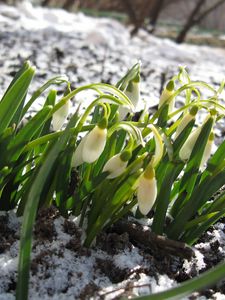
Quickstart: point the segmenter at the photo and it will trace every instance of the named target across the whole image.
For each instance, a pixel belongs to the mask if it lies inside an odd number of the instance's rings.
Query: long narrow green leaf
[[[179,195],[170,211],[175,218],[177,214],[186,202],[189,201],[190,196],[195,186],[198,182],[196,181],[200,181],[199,173],[199,169],[206,144],[213,125],[213,120],[214,119],[210,118],[209,119],[203,126],[198,138],[197,139],[192,151],[190,158],[185,169],[184,174],[181,179],[179,185]]]
[[[137,173],[132,174],[132,176],[128,177],[126,181],[119,187],[112,198],[111,200],[106,203],[105,204],[102,209],[102,213],[98,216],[95,223],[93,224],[89,224],[90,230],[87,235],[87,237],[84,243],[85,246],[90,246],[92,242],[95,237],[101,230],[104,226],[105,226],[106,222],[110,220],[109,216],[113,216],[115,212],[117,212],[119,207],[123,206],[133,193],[133,189],[135,184],[137,180],[140,176],[140,171],[135,172]]]
[[[25,61],[22,66],[17,72],[13,78],[11,82],[3,96],[1,100],[2,102],[3,100],[7,94],[9,90],[10,90],[13,85],[17,80],[24,72],[30,68],[30,63],[29,61]]]
[[[196,187],[192,195],[188,201],[180,210],[177,215],[174,219],[172,223],[168,226],[166,232],[169,237],[173,239],[178,239],[184,229],[186,224],[196,213],[212,196],[215,192],[219,190],[225,183],[225,170],[214,176],[208,176],[200,185]]]
[[[216,196],[216,198],[211,205],[210,205],[206,211],[206,213],[209,213],[219,211],[225,207],[225,191],[224,191],[218,196]]]
[[[187,243],[191,245],[193,245],[202,234],[207,231],[207,229],[222,217],[225,215],[225,209],[219,211],[216,213],[215,213],[203,223],[197,225],[194,229],[190,230],[182,236],[181,240],[183,240]]]
[[[225,139],[219,147],[218,147],[216,151],[209,160],[207,165],[206,172],[213,172],[217,169],[220,169],[222,163],[224,162],[225,158]]]
[[[18,133],[11,141],[8,146],[7,148],[6,155],[8,158],[8,160],[12,161],[17,160],[19,156],[22,152],[24,147],[42,126],[47,119],[50,112],[51,112],[52,108],[51,106],[46,106],[33,117]]]
[[[29,278],[30,260],[30,256],[32,240],[32,231],[41,194],[47,179],[60,153],[65,146],[67,142],[70,137],[70,128],[75,126],[77,122],[78,116],[78,110],[71,119],[64,133],[54,144],[50,149],[50,151],[47,151],[44,158],[43,157],[42,163],[33,175],[32,178],[32,183],[26,195],[27,200],[24,213],[22,226],[21,231],[20,251],[19,258],[18,273],[18,277],[16,295],[16,300],[28,300],[28,286]]]
[[[46,101],[44,105],[44,107],[47,106],[54,106],[55,104],[57,93],[55,90],[51,90],[48,95]],[[52,118],[49,118],[45,123],[43,127],[39,136],[42,136],[50,133],[50,130]]]
[[[30,67],[24,72],[22,74],[14,83],[8,91],[0,103],[0,132],[3,132],[7,127],[10,123],[14,116],[20,106],[21,102],[23,101],[35,72],[34,68]]]
[[[48,81],[42,86],[37,90],[35,91],[30,99],[25,106],[22,112],[22,117],[23,117],[31,106],[40,95],[52,85],[66,83],[68,83],[67,77],[66,79],[65,76],[56,76]]]
[[[156,210],[154,216],[152,227],[153,231],[158,234],[162,234],[164,226],[165,220],[166,215],[170,200],[170,195],[172,186],[178,175],[179,175],[183,168],[183,163],[179,163],[175,164],[171,162],[167,166],[167,167],[164,171],[164,179],[160,188],[156,201]]]
[[[180,192],[181,192],[185,189],[189,195],[190,194],[191,194],[195,184],[198,174],[199,167],[201,163],[202,158],[208,138],[212,129],[213,123],[213,118],[209,118],[207,122],[203,125],[202,129],[198,137],[194,146],[189,160],[180,184]]]

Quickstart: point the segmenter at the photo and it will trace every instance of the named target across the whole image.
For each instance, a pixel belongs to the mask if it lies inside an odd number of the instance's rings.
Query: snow
[[[72,237],[63,231],[63,224],[64,220],[61,216],[54,220],[55,230],[57,234],[52,242],[47,241],[36,244],[34,241],[35,247],[33,248],[32,257],[33,260],[41,255],[44,264],[39,265],[35,273],[31,273],[30,282],[29,299],[36,300],[41,298],[45,300],[52,299],[59,299],[66,300],[79,299],[80,294],[87,284],[93,283],[102,289],[99,294],[109,293],[106,299],[112,299],[112,296],[115,295],[114,290],[125,287],[128,281],[128,279],[118,284],[113,284],[108,277],[99,270],[96,266],[97,259],[111,259],[117,268],[131,270],[130,280],[136,288],[134,289],[136,295],[142,295],[146,294],[150,291],[157,292],[176,285],[176,282],[170,279],[165,275],[159,275],[157,282],[154,278],[141,273],[136,278],[135,271],[148,264],[140,254],[138,248],[132,246],[132,249],[122,251],[118,254],[112,256],[101,250],[93,248],[88,256],[84,255],[76,255],[76,252],[69,250],[65,246]],[[0,299],[8,300],[15,299],[11,293],[4,292],[8,289],[12,276],[14,279],[17,268],[18,260],[17,256],[12,255],[13,249],[18,247],[18,241],[16,241],[7,252],[0,254],[0,274],[2,275],[0,281]],[[8,214],[10,220],[9,225],[18,221],[14,212]],[[19,228],[16,228],[17,234],[19,233]]]
[[[115,265],[122,269],[126,268],[133,269],[140,267],[140,265],[142,262],[143,258],[138,252],[137,248],[133,247],[131,251],[124,251],[124,252],[114,256],[114,261]]]
[[[53,223],[56,234],[51,243],[48,239],[39,241],[34,240],[33,244],[32,259],[33,263],[36,259],[41,259],[36,270],[32,268],[30,279],[29,298],[33,300],[37,300],[41,298],[44,300],[55,299],[69,300],[76,299],[80,299],[80,295],[88,284],[95,284],[100,290],[89,299],[97,300],[102,295],[107,300],[111,300],[125,292],[133,297],[163,291],[177,285],[176,281],[170,278],[165,274],[156,274],[155,278],[141,271],[150,267],[150,261],[145,259],[141,251],[135,246],[121,250],[116,254],[112,255],[96,247],[89,250],[89,253],[79,254],[74,250],[67,247],[67,243],[71,240],[71,235],[65,232],[63,225],[65,221],[63,217],[56,217]],[[18,261],[18,252],[19,240],[15,241],[8,250],[0,254],[0,300],[11,300],[15,299],[14,292],[7,292],[9,286],[12,280],[16,281],[16,273]],[[190,261],[184,260],[183,267],[189,274],[193,268],[198,272],[205,268],[204,255],[199,251],[203,249],[210,252],[209,242],[196,244],[195,257]],[[117,283],[112,282],[110,278],[98,267],[98,259],[111,262],[115,268],[122,270],[129,270],[129,277]],[[8,227],[17,224],[14,228],[15,236],[19,236],[21,220],[17,218],[13,211],[8,213],[0,213],[8,215]],[[218,224],[212,235],[212,239],[220,239],[221,245],[221,252],[225,245],[224,235],[222,239],[220,238],[224,229],[222,224]],[[224,295],[217,293],[214,299],[223,299]],[[68,221],[77,223],[77,218],[70,217]],[[176,260],[174,257],[174,263],[173,272],[176,272]],[[202,296],[201,299],[206,299]]]
[[[198,272],[206,267],[206,265],[204,261],[204,256],[201,252],[196,249],[194,249],[195,255],[194,259],[193,259],[190,261],[185,260],[183,266],[187,273],[190,273],[194,265],[194,267]],[[199,248],[199,245],[197,245],[196,248]],[[208,246],[207,244],[206,247]],[[205,248],[205,245],[204,246]]]
[[[117,21],[104,18],[91,18],[80,13],[72,14],[60,9],[50,9],[38,7],[33,8],[30,3],[26,2],[20,4],[18,8],[9,7],[4,5],[0,5],[0,23],[7,36],[7,42],[5,46],[9,48],[9,52],[0,50],[2,64],[5,70],[12,70],[10,58],[14,60],[14,64],[18,64],[18,55],[20,61],[29,58],[37,65],[38,75],[45,74],[50,78],[53,74],[67,74],[72,82],[80,85],[92,81],[96,82],[109,79],[115,83],[133,63],[140,59],[142,63],[142,72],[144,76],[142,80],[142,99],[146,100],[148,106],[154,105],[158,101],[161,73],[167,73],[167,79],[177,71],[179,65],[186,65],[190,71],[194,80],[200,79],[213,82],[217,85],[224,79],[225,67],[223,63],[225,51],[224,49],[214,49],[207,46],[183,45],[178,45],[167,39],[160,39],[150,35],[141,29],[138,37],[130,38],[128,29]],[[52,56],[55,48],[59,49],[63,54],[59,62]],[[17,31],[18,36],[12,36]],[[4,79],[5,87],[8,81]],[[41,50],[37,52],[37,47]]]

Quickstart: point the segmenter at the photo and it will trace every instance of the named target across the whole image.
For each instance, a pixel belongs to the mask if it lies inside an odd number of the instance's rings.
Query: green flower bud
[[[166,87],[163,91],[160,97],[159,104],[159,108],[163,106],[174,93],[174,91],[175,85],[173,80],[170,80],[166,86]],[[169,112],[170,114],[173,110],[174,106],[174,99],[171,99],[169,105]]]

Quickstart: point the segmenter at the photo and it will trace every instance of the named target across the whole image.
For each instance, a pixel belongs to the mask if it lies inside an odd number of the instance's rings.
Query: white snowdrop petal
[[[61,129],[63,125],[66,120],[69,113],[70,106],[70,102],[68,100],[62,107],[53,114],[52,119],[52,126],[54,131],[57,131]]]
[[[184,160],[188,160],[190,156],[197,139],[201,131],[201,127],[199,127],[196,129],[191,133],[186,141],[182,147],[179,153],[180,159]]]
[[[125,91],[126,96],[130,99],[134,106],[136,108],[138,104],[140,97],[140,83],[138,82],[132,82],[132,91]]]
[[[97,126],[95,126],[88,134],[83,147],[82,155],[83,161],[88,163],[92,163],[97,160],[103,151],[105,147],[107,135],[107,129],[102,129]]]
[[[210,157],[210,156],[212,152],[213,145],[213,141],[211,140],[209,140],[206,145],[203,155],[200,166],[200,170],[203,171],[204,169],[204,167],[206,163]]]
[[[87,137],[87,134],[81,141],[77,147],[74,153],[73,154],[71,162],[71,166],[73,167],[77,167],[83,163],[84,162],[82,156],[83,148],[85,141]]]
[[[194,118],[194,116],[189,113],[187,113],[182,119],[176,130],[174,137],[174,139],[176,139],[184,129]]]
[[[140,97],[140,83],[138,82],[132,82],[132,91],[127,91],[127,90],[124,92],[125,94],[131,101],[134,106],[134,109],[136,109],[138,105]],[[122,120],[123,120],[130,110],[128,108],[120,106],[119,109],[119,119]]]
[[[152,163],[153,167],[157,166],[157,165],[161,159],[163,155],[163,149],[164,151],[162,140],[160,135],[158,131],[155,127],[155,126],[151,124],[151,125],[148,126],[152,131],[154,135],[155,147],[155,152],[153,157],[152,158]]]
[[[103,169],[103,172],[107,172],[106,171],[110,173],[107,177],[108,179],[112,179],[117,177],[123,173],[126,168],[126,167],[128,163],[127,161],[125,162],[121,160],[120,155],[122,154],[117,154],[109,159],[105,165]]]
[[[139,181],[137,192],[137,196],[139,209],[140,211],[143,215],[147,215],[153,206],[156,199],[157,193],[157,183],[155,177],[154,177],[150,179],[147,178],[142,175]]]
[[[160,97],[159,104],[159,109],[174,93],[174,91],[170,91],[166,89],[164,89]],[[172,112],[174,107],[174,100],[173,98],[170,102],[169,107],[169,112]]]

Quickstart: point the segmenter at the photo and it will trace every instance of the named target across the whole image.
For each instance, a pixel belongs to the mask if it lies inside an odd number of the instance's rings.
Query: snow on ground
[[[205,269],[207,261],[216,257],[211,248],[214,242],[218,243],[223,259],[225,255],[221,249],[225,248],[224,229],[224,224],[215,225],[214,232],[206,232],[210,238],[196,245],[195,256],[191,261],[185,260],[183,262],[176,257],[155,259],[150,255],[127,241],[125,236],[114,236],[111,242],[104,243],[104,239],[91,249],[83,248],[80,243],[82,232],[78,227],[74,218],[67,220],[60,216],[52,209],[49,215],[45,213],[37,219],[39,223],[35,228],[34,233],[29,291],[29,299],[36,300],[42,299],[47,300],[53,299],[72,300],[76,299],[111,300],[118,296],[134,297],[162,291],[176,286],[177,282],[174,276],[181,272],[179,276],[195,276]],[[5,235],[9,235],[4,250],[0,250],[0,300],[15,300],[15,286],[17,271],[19,244],[18,240],[21,222],[21,218],[17,218],[15,213],[12,211],[8,213],[0,213],[0,223],[5,226],[5,230],[1,230],[1,236],[4,245]],[[218,292],[211,299],[225,299],[225,295]],[[197,298],[191,299],[209,299],[197,294]]]
[[[24,2],[17,8],[0,5],[0,12],[1,39],[0,58],[1,84],[5,89],[9,81],[10,77],[23,60],[30,59],[37,67],[37,77],[35,81],[35,85],[56,74],[67,74],[75,86],[90,82],[109,81],[114,83],[139,59],[142,63],[142,97],[150,105],[157,103],[162,73],[166,73],[167,79],[177,71],[179,65],[186,65],[190,71],[193,79],[200,79],[218,85],[224,77],[225,71],[224,57],[225,49],[213,49],[207,46],[179,45],[167,39],[160,39],[141,31],[137,37],[130,38],[128,29],[116,21],[104,18],[91,18],[80,13],[72,14],[59,9],[33,8],[29,2]]]
[[[130,287],[132,282],[136,287],[133,292],[133,295],[143,295],[148,293],[161,291],[176,285],[175,281],[170,279],[167,275],[159,275],[158,280],[141,272],[135,272],[142,268],[147,268],[148,263],[139,252],[138,248],[132,245],[131,249],[125,249],[113,255],[111,255],[101,249],[95,248],[87,252],[83,249],[83,253],[71,248],[69,244],[72,234],[65,232],[65,225],[63,217],[59,217],[54,220],[54,228],[56,234],[52,241],[46,240],[38,241],[35,238],[32,256],[32,262],[31,266],[32,274],[30,280],[30,284],[29,299],[35,300],[42,299],[44,300],[51,299],[73,300],[82,298],[81,293],[90,285],[101,288],[92,299],[99,299],[99,297],[104,295],[104,299],[112,299],[117,295],[121,294],[129,281]],[[14,292],[10,291],[10,284],[12,280],[16,280],[16,274],[18,259],[17,255],[18,251],[18,240],[15,240],[7,251],[0,254],[0,300],[9,300],[14,299]],[[115,269],[124,270],[128,270],[131,274],[126,280],[122,280],[107,276],[107,272],[101,264],[101,262],[105,264],[109,262],[114,265]],[[10,229],[12,224],[18,224],[18,220],[14,212],[7,214],[2,213],[2,216],[7,215],[9,227]],[[19,236],[19,226],[17,225],[11,229]],[[115,284],[118,280],[119,284]]]
[[[59,9],[34,8],[27,2],[22,4],[17,8],[0,5],[0,39],[1,43],[0,52],[0,95],[5,90],[16,70],[24,60],[29,59],[37,68],[37,73],[32,89],[37,88],[53,75],[66,74],[75,87],[88,83],[102,81],[116,83],[132,64],[138,60],[142,61],[142,97],[150,106],[156,104],[158,100],[162,74],[166,74],[166,80],[176,73],[179,65],[186,65],[190,71],[193,80],[204,80],[218,87],[225,75],[224,49],[214,49],[206,46],[178,45],[169,40],[156,38],[142,31],[135,38],[130,38],[128,29],[116,21],[103,18],[91,18],[80,13],[72,14]],[[39,264],[36,270],[34,265],[30,285],[30,299],[76,299],[84,287],[90,285],[100,287],[105,299],[111,299],[120,293],[122,288],[127,287],[131,282],[135,282],[135,286],[143,286],[132,290],[132,295],[145,294],[162,290],[176,285],[176,281],[163,274],[159,274],[157,279],[139,270],[149,267],[149,261],[142,257],[139,249],[133,246],[112,256],[102,250],[92,249],[89,254],[76,256],[72,250],[65,247],[70,240],[70,236],[62,230],[62,218],[57,218],[54,222],[56,234],[52,241],[46,241],[35,246],[32,254],[33,260],[43,258],[46,269],[41,269]],[[0,254],[0,300],[8,300],[15,299],[12,284],[16,277],[17,259],[19,243],[16,239],[6,252]],[[118,283],[114,283],[102,270],[103,266],[99,269],[96,264],[102,256],[110,261],[119,268],[133,270],[129,278]],[[195,261],[185,262],[184,266],[186,270],[191,272],[194,265],[198,272],[205,268],[201,252],[206,253],[211,249],[207,241],[197,246]],[[220,224],[221,228],[215,228],[216,240],[220,242],[218,248],[221,252],[224,245],[224,224]],[[19,234],[19,224],[12,212],[9,216],[9,223],[14,231]],[[218,292],[214,299],[225,299]],[[47,278],[43,276],[43,271],[47,272]],[[111,291],[119,288],[118,292],[111,293]],[[59,250],[63,248],[63,254]]]

